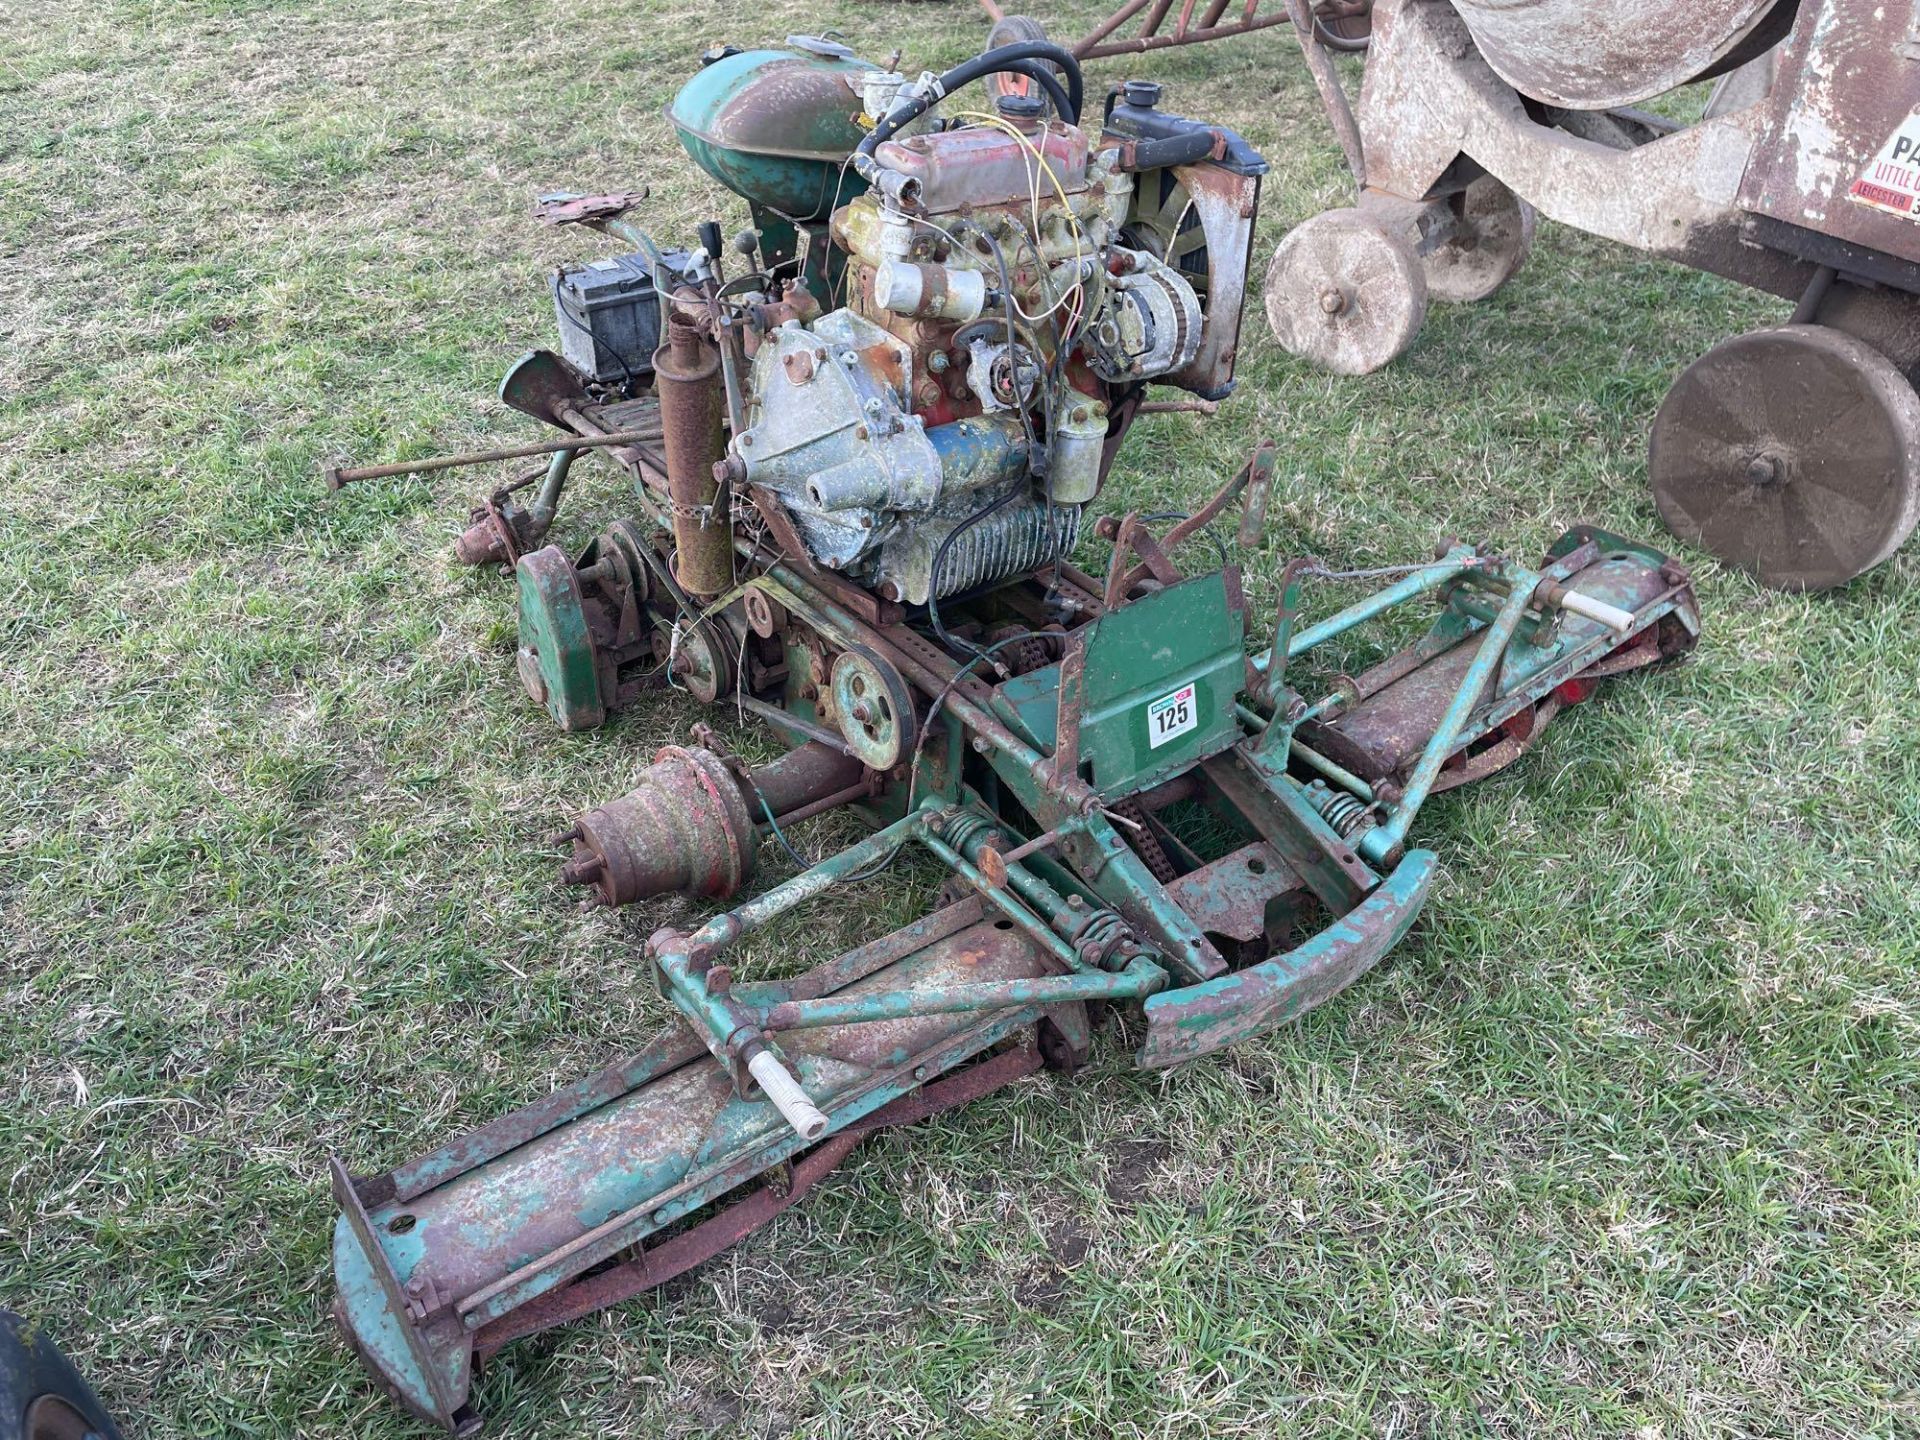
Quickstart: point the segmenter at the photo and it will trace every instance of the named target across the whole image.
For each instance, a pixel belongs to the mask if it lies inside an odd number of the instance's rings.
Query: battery
[[[652,373],[652,355],[660,340],[660,308],[650,261],[640,253],[595,260],[562,270],[554,277],[552,289],[563,359],[588,379],[608,385],[623,385]],[[671,285],[678,253],[661,256]]]

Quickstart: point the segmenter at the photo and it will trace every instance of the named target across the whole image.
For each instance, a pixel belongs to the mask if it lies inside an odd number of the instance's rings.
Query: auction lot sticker
[[[1150,702],[1148,708],[1148,724],[1150,748],[1155,748],[1195,728],[1197,724],[1197,708],[1195,704],[1195,685],[1190,682],[1177,691]]]
[[[1849,198],[1858,203],[1920,221],[1920,138],[1920,110],[1915,110],[1899,125],[1860,177],[1849,188]]]

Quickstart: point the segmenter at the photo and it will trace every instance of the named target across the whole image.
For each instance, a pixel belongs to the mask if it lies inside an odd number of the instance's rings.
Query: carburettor
[[[1238,136],[1161,111],[1159,86],[1135,81],[1110,96],[1101,129],[1078,124],[1079,81],[1026,65],[1029,86],[944,116],[929,114],[955,84],[928,74],[917,83],[854,63],[846,88],[885,109],[846,163],[867,189],[833,210],[806,262],[808,286],[826,309],[815,319],[791,316],[758,338],[744,387],[744,417],[721,472],[730,482],[776,493],[815,559],[894,600],[917,605],[1039,567],[1074,549],[1083,506],[1093,498],[1150,381],[1215,399],[1229,393],[1262,161]]]

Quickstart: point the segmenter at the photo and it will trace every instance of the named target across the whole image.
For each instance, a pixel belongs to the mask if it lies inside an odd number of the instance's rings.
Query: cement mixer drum
[[[1786,34],[1798,0],[1596,0],[1452,0],[1483,57],[1502,79],[1526,96],[1566,109],[1593,110],[1636,104],[1684,84],[1744,62]]]

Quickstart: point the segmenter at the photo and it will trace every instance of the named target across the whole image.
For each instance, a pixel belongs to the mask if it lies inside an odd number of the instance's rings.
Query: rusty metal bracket
[[[640,190],[591,195],[556,194],[540,197],[533,210],[533,218],[547,225],[592,224],[616,218],[648,198],[649,190],[643,186]]]
[[[1164,585],[1176,583],[1183,577],[1169,558],[1180,546],[1214,520],[1235,497],[1246,491],[1249,513],[1257,506],[1263,515],[1278,451],[1271,439],[1259,440],[1240,470],[1197,511],[1175,525],[1160,542],[1141,526],[1137,511],[1116,522],[1112,516],[1104,517],[1096,524],[1096,534],[1114,542],[1116,547],[1104,588],[1104,605],[1109,610],[1116,608],[1133,588],[1149,577]],[[1128,551],[1139,554],[1143,563],[1123,570]],[[1247,529],[1243,516],[1242,534]]]

